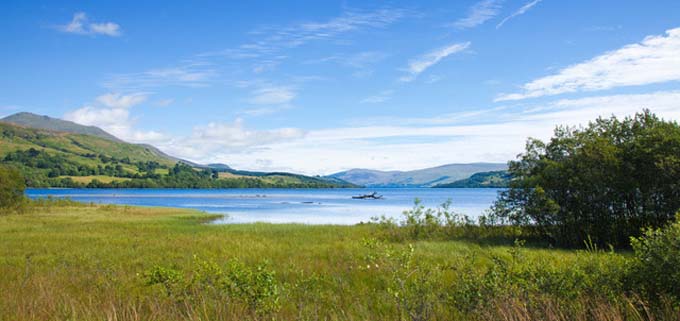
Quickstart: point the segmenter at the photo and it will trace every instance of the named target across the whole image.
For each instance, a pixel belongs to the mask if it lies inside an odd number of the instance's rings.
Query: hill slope
[[[250,173],[231,170],[222,165],[221,169],[193,167],[164,154],[151,146],[131,144],[98,136],[24,127],[0,121],[0,163],[12,165],[22,170],[27,178],[30,187],[174,187],[199,188],[257,187],[348,187],[353,185],[314,177],[285,173]]]
[[[482,172],[474,174],[468,178],[449,183],[436,185],[435,188],[504,188],[508,187],[511,177],[508,171],[492,171],[490,172]]]
[[[20,112],[1,119],[0,122],[9,123],[29,128],[42,129],[53,131],[81,134],[94,136],[119,142],[123,142],[120,139],[97,127],[93,126],[85,126],[72,122],[41,115],[25,112]]]
[[[354,169],[330,175],[330,177],[340,179],[354,184],[372,187],[430,187],[435,185],[448,183],[467,178],[476,173],[483,172],[503,170],[507,170],[507,165],[499,163],[472,163],[468,164],[450,164],[431,168],[409,171],[384,171],[364,169]]]

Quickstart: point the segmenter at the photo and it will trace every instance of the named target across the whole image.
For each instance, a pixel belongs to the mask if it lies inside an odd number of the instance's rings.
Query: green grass
[[[411,303],[426,299],[430,312],[428,319],[448,320],[455,319],[502,319],[504,309],[531,307],[530,302],[519,303],[512,300],[522,297],[490,296],[476,299],[465,296],[485,293],[469,288],[488,282],[503,282],[488,277],[502,260],[519,277],[534,267],[559,275],[575,270],[584,270],[583,283],[610,277],[626,255],[596,251],[587,252],[541,248],[484,245],[465,241],[413,241],[413,258],[407,262],[399,259],[408,256],[409,242],[389,243],[374,240],[380,233],[378,225],[336,226],[277,225],[267,224],[220,225],[205,224],[214,216],[191,210],[66,204],[71,205],[34,207],[25,213],[0,215],[0,320],[195,320],[290,319],[373,320],[414,319],[410,313],[418,310],[394,298],[396,292]],[[207,273],[196,267],[211,261],[224,270],[211,273],[222,278],[229,273],[260,276],[254,266],[267,263],[262,273],[273,272],[276,290],[275,307],[267,310],[233,294],[215,294],[217,285],[204,280],[187,282]],[[569,313],[555,308],[568,317],[554,320],[570,319],[597,320],[583,312],[600,309],[615,320],[617,315],[625,315],[627,300],[623,295],[610,299],[585,290],[566,292],[573,286],[565,283],[565,292],[538,291],[527,297],[538,305],[560,304]],[[159,268],[163,271],[177,271],[187,283],[178,282],[149,285],[149,272]],[[270,289],[259,277],[253,277],[246,289]],[[239,262],[245,267],[235,268],[233,262]],[[406,287],[399,291],[402,280]]]

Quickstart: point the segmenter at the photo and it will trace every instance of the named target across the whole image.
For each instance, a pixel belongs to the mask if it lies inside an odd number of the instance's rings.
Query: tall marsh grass
[[[186,210],[89,205],[54,206],[44,216],[46,206],[37,206],[23,214],[0,216],[0,320],[519,320],[680,320],[676,262],[680,225],[676,223],[664,229],[651,231],[634,242],[634,251],[619,252],[592,246],[579,250],[552,249],[524,242],[517,234],[508,234],[515,241],[487,242],[489,237],[498,238],[498,233],[475,238],[474,230],[457,230],[431,223],[433,216],[460,223],[423,208],[408,225],[372,224],[353,226],[317,226],[254,224],[221,226],[201,224],[203,214]]]

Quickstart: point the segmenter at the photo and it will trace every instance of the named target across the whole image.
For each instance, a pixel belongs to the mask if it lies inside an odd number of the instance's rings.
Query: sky
[[[149,143],[174,156],[202,163],[223,163],[239,169],[324,175],[352,168],[409,170],[451,163],[506,162],[522,152],[527,138],[549,139],[556,125],[582,126],[599,116],[628,116],[646,107],[665,119],[680,121],[680,1],[588,0],[354,1],[4,1],[0,5],[0,117],[23,110],[99,127],[131,143]]]

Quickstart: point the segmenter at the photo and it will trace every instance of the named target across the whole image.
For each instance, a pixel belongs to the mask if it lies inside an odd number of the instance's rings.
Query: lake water
[[[487,210],[497,196],[498,189],[443,189],[421,188],[379,188],[375,189],[182,189],[28,189],[26,193],[31,198],[48,197],[67,197],[76,201],[109,204],[120,204],[140,206],[158,206],[196,209],[211,213],[228,215],[215,223],[247,223],[256,222],[322,224],[353,224],[370,221],[371,217],[383,215],[393,217],[399,217],[403,211],[412,207],[415,198],[420,198],[425,206],[434,207],[451,199],[453,203],[453,209],[475,218]],[[351,197],[373,192],[383,195],[385,199],[373,200],[356,200]]]

